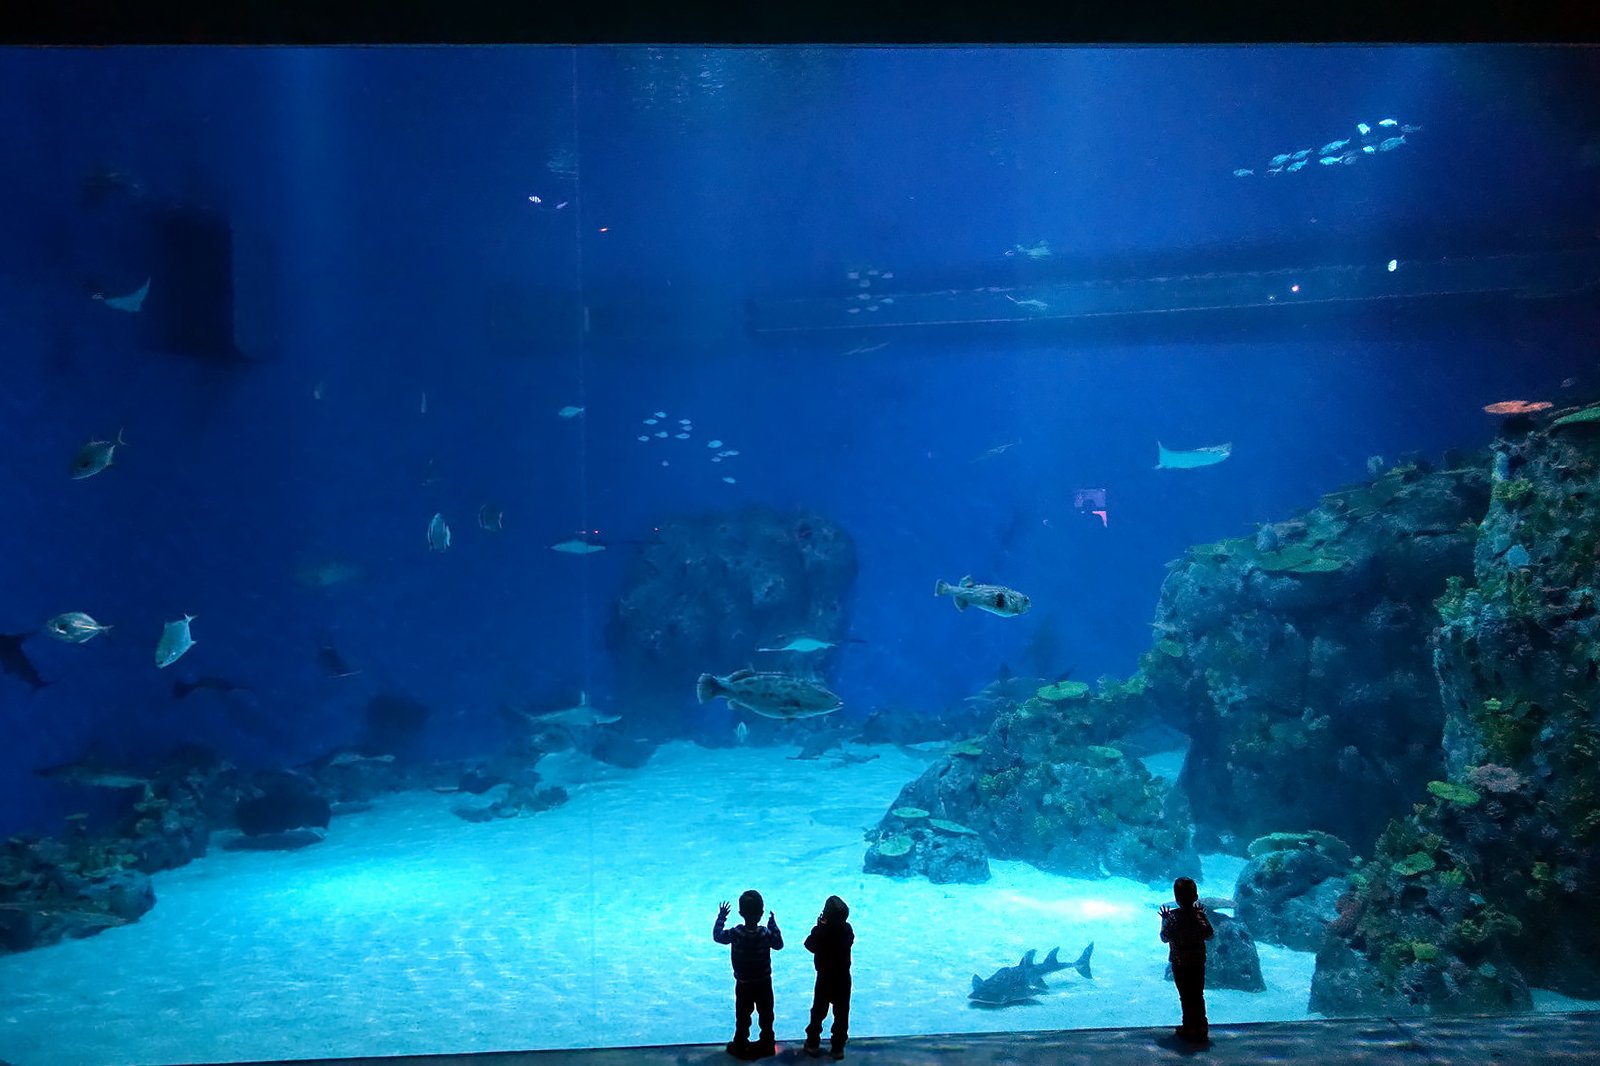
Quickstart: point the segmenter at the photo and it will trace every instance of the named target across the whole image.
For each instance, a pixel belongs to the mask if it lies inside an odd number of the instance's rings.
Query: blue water
[[[514,698],[612,705],[621,686],[604,631],[636,541],[680,515],[753,504],[818,511],[854,536],[860,566],[847,606],[851,635],[828,680],[850,716],[936,714],[1010,668],[1089,679],[1128,674],[1144,649],[1165,563],[1193,544],[1246,533],[1366,474],[1368,458],[1483,447],[1494,425],[1483,404],[1548,396],[1593,365],[1593,306],[1535,314],[1475,303],[1411,329],[1366,303],[1244,334],[1193,328],[751,335],[745,303],[839,295],[851,270],[891,271],[906,292],[1023,284],[1055,262],[1094,274],[1165,256],[1231,270],[1262,246],[1363,263],[1545,234],[1553,246],[1592,242],[1600,224],[1595,56],[1566,50],[1463,48],[757,50],[461,49],[14,51],[0,53],[0,100],[12,163],[0,176],[10,222],[0,239],[5,386],[0,392],[0,631],[21,634],[61,611],[86,610],[114,631],[81,647],[33,637],[26,646],[48,687],[0,676],[0,830],[54,835],[69,812],[111,813],[116,798],[43,781],[33,771],[85,755],[138,764],[183,743],[207,744],[246,768],[295,764],[357,739],[369,697],[403,691],[432,709],[420,751],[443,759],[489,752],[505,740],[497,706]],[[120,235],[83,208],[83,178],[107,166],[137,182],[146,201],[219,211],[233,232],[234,330],[243,365],[149,349],[138,317],[88,297],[119,278]],[[1330,141],[1387,115],[1421,127],[1402,148],[1353,164],[1264,176],[1272,155]],[[1022,619],[962,616],[929,591],[969,573],[1027,590],[1035,607]],[[725,740],[734,719],[683,690],[681,722],[653,739]],[[107,471],[73,481],[68,466],[83,441],[121,429],[128,440]],[[1233,443],[1227,462],[1200,470],[1154,470],[1157,440],[1174,449]],[[165,671],[151,661],[161,624],[193,613],[195,648]],[[251,696],[172,698],[174,679],[228,677]],[[692,421],[691,440],[636,440],[656,410]],[[360,575],[324,589],[296,581],[303,566],[338,561]],[[578,530],[601,531],[611,550],[583,557],[549,550]],[[333,684],[315,660],[328,636],[360,674]],[[430,553],[424,531],[436,511],[452,525],[451,549]],[[1104,525],[1073,506],[1080,488],[1106,489]],[[482,506],[504,508],[503,532],[476,528]],[[1004,253],[1045,240],[1050,262]],[[99,938],[72,947],[90,967]],[[744,663],[690,663],[722,674]]]

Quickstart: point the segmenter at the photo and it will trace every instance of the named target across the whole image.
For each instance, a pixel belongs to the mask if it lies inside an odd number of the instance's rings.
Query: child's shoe
[[[736,1058],[747,1061],[752,1058],[751,1051],[752,1046],[747,1040],[732,1040],[725,1047],[726,1053]]]
[[[819,1040],[809,1039],[804,1044],[802,1050],[809,1056],[815,1058],[821,1056],[822,1052]]]
[[[836,1046],[831,1049],[830,1054],[832,1060],[837,1061],[843,1060],[845,1056],[844,1047]]]
[[[773,1056],[777,1053],[774,1039],[757,1040],[748,1045],[748,1050],[743,1057],[752,1061]]]

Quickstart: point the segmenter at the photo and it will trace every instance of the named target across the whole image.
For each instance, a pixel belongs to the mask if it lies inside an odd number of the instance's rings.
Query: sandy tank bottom
[[[891,746],[849,748],[878,758],[855,765],[790,759],[796,749],[706,749],[674,742],[637,770],[621,770],[563,754],[541,763],[542,776],[572,790],[569,804],[534,816],[473,825],[451,814],[451,806],[481,798],[412,792],[379,799],[371,810],[335,819],[325,843],[293,853],[222,852],[154,878],[159,904],[138,923],[0,960],[0,1057],[20,1065],[185,1062],[725,1041],[732,1033],[734,996],[727,949],[710,940],[717,903],[754,886],[775,912],[788,944],[773,959],[779,1041],[799,1041],[806,1021],[814,970],[802,944],[827,894],[845,897],[856,930],[852,1035],[1175,1024],[1177,997],[1164,978],[1156,908],[1170,893],[1130,881],[1064,879],[1015,862],[991,862],[993,879],[982,885],[941,885],[864,875],[862,833],[926,763]],[[1267,992],[1209,991],[1212,1022],[1304,1019],[1314,956],[1264,945],[1259,948]],[[1092,981],[1065,969],[1046,978],[1051,990],[1036,1003],[990,1011],[968,1004],[971,977],[1058,946],[1068,960],[1094,941]],[[1201,895],[1231,895],[1241,859],[1205,856]],[[1543,995],[1541,1009],[1569,1009],[1574,1001]]]

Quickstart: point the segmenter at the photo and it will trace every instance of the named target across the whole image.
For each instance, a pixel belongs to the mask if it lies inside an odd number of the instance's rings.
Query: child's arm
[[[1172,912],[1164,906],[1161,911],[1162,922],[1161,923],[1160,938],[1162,942],[1170,942],[1170,934],[1173,917]]]
[[[729,911],[728,905],[724,903],[719,910],[713,930],[713,937],[716,942],[723,944],[732,944],[732,933],[725,930],[725,924]]]
[[[1199,927],[1201,931],[1202,939],[1211,939],[1214,935],[1214,930],[1207,917],[1203,906],[1197,906],[1196,911]]]
[[[774,913],[769,915],[767,930],[770,947],[774,950],[779,950],[783,948],[783,939],[780,931],[777,925]]]
[[[820,923],[813,928],[802,945],[810,952],[815,954],[817,950],[817,946],[821,933],[822,927]]]

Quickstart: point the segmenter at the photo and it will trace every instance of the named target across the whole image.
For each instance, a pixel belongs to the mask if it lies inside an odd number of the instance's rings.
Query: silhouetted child
[[[1208,1041],[1208,1026],[1203,995],[1206,957],[1205,941],[1215,934],[1198,897],[1197,885],[1191,878],[1181,877],[1174,881],[1173,892],[1178,908],[1163,905],[1160,909],[1162,922],[1161,939],[1169,944],[1169,957],[1174,981],[1179,993],[1182,1011],[1182,1025],[1176,1030],[1178,1037],[1197,1042]]]
[[[749,1060],[775,1055],[774,1010],[770,952],[783,948],[783,941],[773,913],[764,928],[758,924],[764,909],[764,901],[756,890],[747,890],[739,898],[739,911],[745,923],[728,931],[724,926],[731,906],[726,900],[720,904],[713,935],[716,942],[731,945],[731,960],[736,982],[736,1035],[726,1048],[729,1054]],[[751,1044],[748,1038],[753,1010],[759,1014],[760,1034],[758,1042]]]
[[[831,1005],[834,1020],[831,1032],[831,1055],[834,1060],[843,1060],[848,1034],[849,1005],[851,992],[851,953],[854,937],[853,930],[847,921],[849,910],[842,898],[835,895],[828,898],[815,926],[804,942],[806,949],[813,953],[816,972],[813,1001],[804,1049],[811,1056],[821,1056],[820,1040],[822,1023]]]

